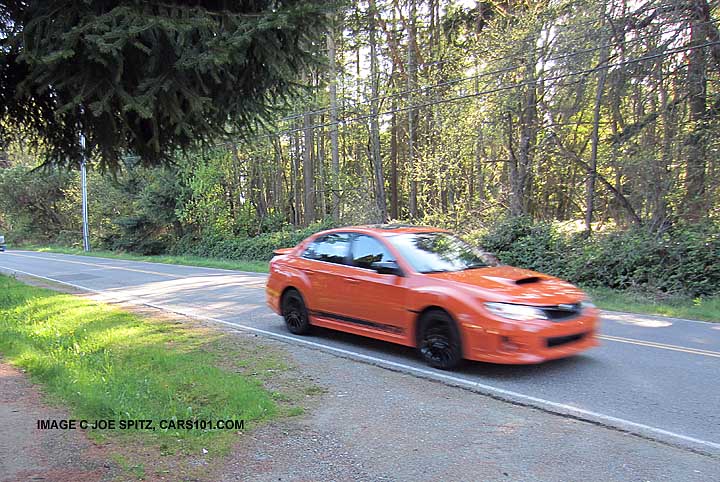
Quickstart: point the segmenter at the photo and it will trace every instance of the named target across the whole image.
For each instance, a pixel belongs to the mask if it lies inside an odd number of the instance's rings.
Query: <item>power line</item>
[[[422,66],[425,66],[440,63],[445,63],[453,61],[459,61],[465,59],[469,55],[483,53],[481,50],[467,50],[463,56],[449,58],[429,63],[423,63]],[[654,36],[660,35],[677,30],[684,30],[688,26],[681,26],[669,31],[661,32],[644,37],[636,37],[627,41],[618,43],[620,45],[627,43],[639,41],[645,38],[650,38]],[[571,27],[576,28],[583,25],[593,24],[597,23],[597,19],[592,20],[575,24],[563,24],[556,27]],[[568,38],[564,38],[564,41],[583,40],[587,39],[593,33],[587,33],[580,35],[572,36]],[[526,41],[536,39],[538,33],[536,32],[514,42],[516,43],[522,43]],[[536,47],[532,49],[525,49],[524,52],[538,52],[547,49],[548,45]],[[656,9],[675,7],[677,5],[671,4],[665,4],[652,7]],[[504,57],[489,58],[489,62],[493,62],[498,60],[502,60]],[[715,21],[700,22],[696,25],[701,25],[706,23],[711,24]],[[622,18],[626,20],[632,17],[631,13]],[[602,46],[591,50],[599,50]]]
[[[467,50],[464,56],[458,56],[422,64],[424,66],[447,63],[449,62],[461,60],[468,55],[483,53],[478,50]],[[585,25],[598,24],[599,18],[573,24],[567,23],[550,25],[549,28],[558,28],[558,29],[570,27],[576,29]],[[536,38],[539,32],[534,32],[534,33],[526,36],[516,41],[516,43],[522,43]],[[651,7],[654,9],[663,9],[677,7],[677,4],[665,4]],[[631,12],[617,20],[623,20],[627,21],[637,14],[637,12]],[[584,39],[593,34],[588,32],[587,34],[571,37],[571,39]],[[547,46],[540,46],[530,50],[528,50],[537,52],[543,50]],[[679,8],[675,10],[680,10]]]
[[[418,87],[414,89],[407,89],[389,94],[365,99],[364,102],[380,101],[389,99],[402,97],[408,94],[415,93],[423,94],[430,90],[446,86],[450,86],[491,76],[516,71],[525,66],[511,66],[503,68],[479,73],[475,75],[452,79],[430,85]],[[660,38],[670,33],[684,31],[687,27],[681,26],[673,29],[641,37],[637,37],[620,42],[614,42],[590,48],[567,53],[553,57],[542,59],[544,63],[550,63],[594,52],[606,48],[618,47],[625,46],[654,38]],[[327,106],[307,112],[298,113],[278,119],[278,123],[300,118],[306,115],[316,115],[329,112],[331,106]],[[716,24],[715,21],[700,22],[698,25],[709,24]]]
[[[701,44],[673,49],[658,53],[614,63],[607,64],[593,68],[547,77],[542,77],[513,84],[443,99],[438,99],[428,102],[421,103],[399,108],[382,111],[377,113],[378,116],[399,113],[430,106],[448,103],[519,88],[524,86],[564,79],[593,73],[603,69],[635,64],[684,52],[720,44],[720,40]],[[267,138],[273,138],[306,130],[332,126],[334,123],[323,123],[300,128],[286,129],[250,138],[256,140]],[[351,118],[338,120],[338,127],[371,118],[371,113]],[[219,145],[229,145],[233,142],[226,142]],[[576,123],[569,123],[569,125],[576,125]]]
[[[628,21],[632,19],[640,13],[645,13],[652,10],[658,10],[673,9],[677,11],[682,11],[678,4],[674,3],[668,3],[657,5],[650,5],[653,3],[648,1],[648,4],[641,6],[642,10],[640,9],[628,13],[616,20]],[[598,24],[599,20],[597,17],[592,19],[575,23],[569,23],[542,25],[542,29],[546,29],[547,27],[560,29],[569,27],[575,29],[588,25]],[[478,50],[466,50],[463,56],[459,56],[430,62],[423,63],[422,66],[427,66],[461,60],[468,55],[483,53]],[[515,41],[517,43],[522,43],[530,40],[534,40],[539,33],[536,31],[521,38]],[[582,39],[587,38],[589,34],[587,33],[583,35],[574,36],[575,39]],[[545,47],[537,47],[532,50],[537,51],[541,50]],[[564,12],[561,14],[567,16],[570,12]],[[400,38],[395,39],[400,40]]]
[[[497,74],[511,72],[522,68],[525,66],[513,66],[491,71],[483,72],[476,75],[453,79],[426,86],[419,87],[415,89],[410,89],[398,92],[385,96],[380,96],[368,99],[368,102],[396,97],[411,93],[421,93],[425,90],[435,89],[434,88],[466,82]],[[661,37],[669,32],[663,32],[643,37],[639,37],[622,42],[617,42],[572,52],[546,59],[542,59],[544,63],[548,63],[589,53],[606,48],[617,47],[657,37]],[[685,26],[677,29],[668,31],[670,32],[684,30]],[[715,23],[713,22],[702,22],[705,23]]]

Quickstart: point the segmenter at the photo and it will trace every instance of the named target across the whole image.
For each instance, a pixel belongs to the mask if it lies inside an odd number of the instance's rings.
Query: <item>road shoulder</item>
[[[0,480],[6,481],[25,480],[65,481],[72,480],[76,482],[110,480],[117,476],[118,468],[110,462],[106,447],[97,444],[90,440],[83,431],[75,430],[62,431],[58,430],[40,430],[36,428],[38,420],[57,420],[70,418],[65,409],[50,406],[43,402],[42,392],[37,386],[31,383],[23,372],[0,360],[0,418],[2,425],[0,432]]]
[[[557,481],[578,480],[629,481],[706,481],[720,469],[718,459],[655,442],[612,429],[530,408],[511,404],[467,390],[358,362],[299,346],[292,346],[287,348],[293,363],[327,391],[308,415],[297,419],[279,422],[261,429],[237,446],[223,481],[256,480],[296,480],[313,473],[326,480],[414,480]],[[270,345],[284,343],[266,340]]]

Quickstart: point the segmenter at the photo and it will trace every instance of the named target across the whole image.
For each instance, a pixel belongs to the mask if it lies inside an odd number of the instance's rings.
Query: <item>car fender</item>
[[[472,296],[464,290],[458,290],[456,287],[434,286],[415,290],[413,298],[414,302],[409,308],[412,312],[416,313],[416,318],[413,324],[411,336],[413,340],[415,339],[419,318],[422,313],[429,308],[434,307],[442,309],[448,313],[457,324],[463,344],[465,340],[465,335],[463,327],[465,323],[469,322],[476,316],[477,310],[475,306],[478,302],[476,298]]]
[[[277,291],[277,296],[282,296],[286,289],[291,287],[297,289],[303,298],[307,307],[310,308],[312,305],[312,299],[307,295],[311,292],[310,287],[310,280],[307,274],[302,270],[283,263],[276,263],[273,267],[273,272],[270,278],[274,281],[272,288]]]

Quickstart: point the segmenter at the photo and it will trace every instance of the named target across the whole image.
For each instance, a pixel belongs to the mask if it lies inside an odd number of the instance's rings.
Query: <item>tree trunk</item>
[[[483,201],[485,197],[485,186],[484,171],[482,162],[483,152],[483,127],[482,120],[478,120],[476,128],[475,157],[474,177],[469,180],[470,188],[471,205],[475,205],[475,201],[474,197],[477,196],[479,201]],[[475,70],[474,90],[477,97],[480,91],[479,80],[479,70],[476,56],[474,60]],[[477,189],[473,188],[476,184]]]
[[[277,136],[272,139],[274,149],[276,170],[274,179],[275,181],[275,206],[282,214],[284,219],[289,220],[291,219],[286,210],[287,202],[287,197],[283,188],[283,180],[285,180],[285,184],[288,185],[285,171],[281,140]]]
[[[593,114],[593,123],[591,137],[591,151],[589,165],[589,170],[586,188],[586,204],[585,223],[586,235],[589,236],[592,230],[592,226],[595,197],[595,187],[597,175],[597,160],[599,137],[599,125],[601,114],[601,108],[607,75],[607,68],[604,68],[608,61],[609,49],[604,33],[605,25],[605,5],[603,4],[602,11],[601,34],[600,39],[601,45],[598,77]]]
[[[695,48],[689,52],[688,76],[687,80],[689,97],[691,132],[687,140],[687,162],[685,212],[688,219],[696,221],[704,217],[705,207],[705,183],[706,173],[705,144],[707,113],[707,62],[705,48]],[[709,8],[706,0],[694,0],[691,4],[692,12],[690,46],[696,46],[705,43],[707,36],[707,30],[703,21],[708,15]]]
[[[334,24],[327,37],[327,41],[329,60],[329,71],[330,123],[331,157],[332,179],[332,217],[335,222],[338,222],[340,218],[340,202],[339,181],[340,177],[339,160],[338,126],[337,105],[337,75],[335,42],[334,38],[335,32]]]
[[[398,133],[397,116],[393,113],[391,119],[390,159],[391,163],[390,178],[390,219],[398,219],[399,214],[398,197]],[[396,108],[398,106],[393,98],[392,108],[393,112]]]
[[[316,162],[320,188],[318,191],[318,206],[320,219],[324,219],[327,214],[326,197],[326,188],[327,184],[325,164],[325,129],[321,127],[317,142],[317,155]],[[321,115],[319,123],[321,125],[325,125],[325,116]]]
[[[417,139],[417,110],[414,106],[414,91],[417,87],[416,40],[416,0],[409,0],[408,29],[408,102],[410,109],[408,115],[408,166],[410,183],[409,204],[409,214],[411,219],[416,219],[418,216],[417,199],[416,162],[417,155],[416,151]]]
[[[294,151],[292,155],[293,169],[292,175],[293,193],[293,215],[294,225],[299,226],[301,223],[301,215],[302,211],[301,206],[300,183],[299,174],[299,168],[301,151],[300,148],[299,131],[296,130],[293,135],[294,147]]]
[[[673,151],[672,147],[675,136],[675,116],[672,112],[674,108],[670,102],[663,71],[662,63],[658,63],[657,70],[657,78],[660,102],[662,129],[662,145],[659,166],[656,167],[652,181],[653,189],[651,203],[652,214],[651,225],[653,230],[662,231],[666,224],[668,208],[667,197],[670,186],[669,179],[669,167],[672,161]]]
[[[377,54],[376,30],[376,22],[377,8],[375,0],[369,0],[369,32],[370,54],[371,96],[370,108],[371,112],[370,119],[370,134],[371,154],[375,180],[375,197],[377,213],[377,222],[382,223],[387,222],[387,206],[385,193],[383,164],[381,156],[380,136],[378,120],[379,74]]]
[[[510,167],[510,182],[511,188],[510,211],[513,216],[528,214],[531,171],[537,132],[537,100],[535,80],[535,58],[534,51],[530,47],[526,67],[526,81],[527,85],[525,91],[521,96],[520,117],[520,136],[517,154],[512,153]]]
[[[313,141],[312,116],[309,105],[308,109],[303,116],[303,133],[304,137],[303,148],[303,170],[304,192],[304,214],[303,223],[306,227],[316,220],[314,181],[313,155]]]

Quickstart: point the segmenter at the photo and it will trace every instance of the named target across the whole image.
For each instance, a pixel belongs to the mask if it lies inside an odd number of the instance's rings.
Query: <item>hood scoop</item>
[[[530,276],[532,277],[527,277],[516,280],[515,279],[515,284],[518,285],[523,285],[535,283],[542,281],[540,280],[542,279],[536,276]]]
[[[535,276],[529,276],[525,275],[515,279],[511,276],[506,277],[496,276],[486,276],[488,275],[482,277],[494,282],[512,286],[513,285],[524,285],[536,283],[542,281],[542,278]]]

